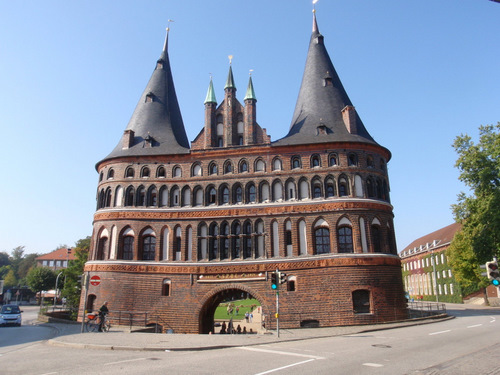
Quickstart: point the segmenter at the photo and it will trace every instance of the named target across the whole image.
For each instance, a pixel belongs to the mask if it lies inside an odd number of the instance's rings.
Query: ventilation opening
[[[320,326],[319,321],[317,320],[311,319],[309,320],[305,320],[301,321],[300,326],[302,328],[319,328]]]

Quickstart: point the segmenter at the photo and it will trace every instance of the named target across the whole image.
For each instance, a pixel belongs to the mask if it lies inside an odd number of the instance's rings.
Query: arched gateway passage
[[[242,285],[232,285],[230,286],[217,288],[207,295],[202,302],[202,306],[200,310],[199,319],[199,333],[204,334],[210,333],[214,327],[214,313],[220,303],[226,300],[246,298],[255,298],[262,304],[263,301],[261,297],[249,288]]]

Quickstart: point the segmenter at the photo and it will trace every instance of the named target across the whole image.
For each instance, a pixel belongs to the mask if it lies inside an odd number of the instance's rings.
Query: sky
[[[313,6],[311,0],[218,0],[76,1],[0,0],[0,128],[3,140],[0,148],[1,172],[0,250],[9,253],[17,246],[25,246],[25,253],[47,253],[63,245],[74,246],[76,241],[91,235],[98,179],[95,164],[112,151],[118,142],[151,75],[163,47],[167,25],[170,18],[169,55],[177,94],[188,138],[192,142],[203,126],[204,102],[211,74],[217,99],[221,101],[229,64],[228,55],[233,55],[232,66],[239,101],[244,98],[250,68],[257,100],[257,121],[275,141],[287,135],[301,82],[311,31]],[[467,134],[478,140],[478,126],[500,122],[500,4],[486,0],[442,0],[414,1],[388,0],[319,0],[315,6],[319,29],[325,38],[325,45],[346,90],[365,126],[377,142],[393,152],[388,166],[398,251],[420,237],[453,223],[450,206],[456,202],[458,193],[467,189],[458,179],[459,172],[454,166],[457,156],[451,145],[457,135]]]

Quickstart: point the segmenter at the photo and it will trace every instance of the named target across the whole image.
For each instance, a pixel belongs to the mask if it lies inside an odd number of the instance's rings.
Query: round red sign
[[[101,280],[99,276],[95,275],[90,278],[90,284],[94,286],[98,286],[100,284]]]

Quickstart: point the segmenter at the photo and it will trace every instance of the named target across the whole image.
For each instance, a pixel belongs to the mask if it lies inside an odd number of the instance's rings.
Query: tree
[[[485,279],[480,277],[479,265],[499,255],[500,249],[500,122],[496,125],[480,126],[479,131],[480,135],[479,141],[476,145],[469,135],[459,135],[452,144],[459,157],[455,165],[460,171],[459,179],[470,189],[470,195],[461,192],[458,197],[458,201],[452,208],[456,221],[462,223],[462,230],[454,238],[447,252],[457,279],[466,290],[476,284],[477,289],[485,286]]]
[[[46,290],[52,289],[54,287],[57,275],[50,269],[46,267],[36,267],[31,269],[28,273],[26,278],[28,286],[33,292],[37,293]],[[40,297],[40,305],[42,299]]]
[[[0,252],[0,267],[10,265],[10,262],[8,254],[5,252]]]
[[[18,285],[18,279],[16,278],[14,270],[9,266],[8,265],[9,269],[6,275],[5,274],[4,285],[5,288],[10,287],[8,288],[13,287]]]

